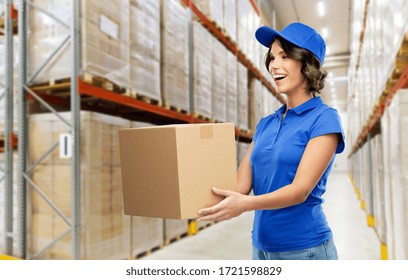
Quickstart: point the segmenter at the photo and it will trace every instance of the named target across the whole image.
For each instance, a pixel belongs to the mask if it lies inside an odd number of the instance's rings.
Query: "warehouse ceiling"
[[[290,23],[296,21],[309,25],[317,30],[325,39],[327,45],[327,49],[324,67],[328,74],[326,85],[322,93],[322,98],[327,104],[336,108],[342,111],[346,111],[347,107],[348,73],[350,50],[351,7],[351,0],[262,0],[264,23],[280,30]],[[263,11],[270,11],[269,15]]]

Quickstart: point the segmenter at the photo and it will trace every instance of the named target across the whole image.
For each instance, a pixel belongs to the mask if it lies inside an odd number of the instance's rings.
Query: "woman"
[[[296,22],[287,26],[280,32],[266,26],[260,27],[255,34],[258,41],[269,49],[265,59],[266,67],[273,77],[279,92],[284,93],[287,97],[287,103],[274,113],[260,120],[247,153],[239,166],[237,192],[214,188],[213,192],[226,197],[219,204],[199,211],[201,221],[214,221],[227,220],[237,216],[246,211],[255,210],[252,238],[253,250],[253,259],[338,259],[332,233],[322,209],[322,196],[326,189],[326,182],[336,155],[344,150],[344,134],[337,111],[323,103],[320,97],[315,97],[324,86],[324,80],[327,74],[322,68],[325,54],[325,42],[317,32],[309,26]],[[255,195],[249,195],[252,189]]]

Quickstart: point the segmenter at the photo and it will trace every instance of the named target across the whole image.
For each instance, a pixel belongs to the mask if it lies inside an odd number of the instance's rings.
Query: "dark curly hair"
[[[305,49],[299,47],[277,36],[274,41],[277,41],[284,51],[289,58],[300,60],[302,64],[301,72],[307,81],[307,90],[315,96],[324,88],[325,84],[325,79],[328,73],[324,70],[322,70],[320,62],[311,52]],[[265,65],[269,73],[269,65],[271,61],[270,53],[272,45],[272,43],[265,57]]]

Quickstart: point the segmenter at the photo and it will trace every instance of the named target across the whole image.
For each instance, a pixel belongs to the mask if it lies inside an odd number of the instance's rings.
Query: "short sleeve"
[[[339,143],[336,150],[336,154],[339,154],[343,152],[345,148],[345,137],[340,117],[337,111],[333,108],[329,108],[323,111],[316,120],[311,129],[310,139],[323,135],[337,133],[341,135]]]
[[[253,141],[255,142],[263,129],[265,125],[265,122],[266,118],[262,118],[258,123],[255,130],[254,136],[252,138]]]

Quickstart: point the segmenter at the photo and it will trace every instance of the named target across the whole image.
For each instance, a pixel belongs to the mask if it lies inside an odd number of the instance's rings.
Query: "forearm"
[[[250,196],[245,199],[245,205],[243,205],[245,211],[260,210],[265,210],[278,209],[287,207],[302,203],[307,199],[308,193],[297,187],[292,184],[283,187],[273,192],[267,194],[255,196]]]

